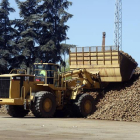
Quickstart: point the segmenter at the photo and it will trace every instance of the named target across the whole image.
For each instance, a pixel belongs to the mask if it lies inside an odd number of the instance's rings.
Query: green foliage
[[[61,72],[65,72],[70,71],[69,60],[68,58],[65,62],[65,66],[62,66],[61,68]]]
[[[37,4],[38,4],[37,0],[27,0],[23,2],[19,1],[21,0],[16,0],[17,3],[20,10],[20,15],[21,19],[17,20],[16,23],[15,28],[17,28],[19,35],[18,33],[16,44],[16,49],[19,50],[19,54],[16,59],[20,57],[22,59],[17,59],[19,60],[18,65],[18,67],[23,68],[23,67],[25,68],[30,66],[34,63],[36,58],[37,58],[37,49],[39,48],[35,47],[35,45],[37,42],[37,32],[36,25],[37,27],[37,22],[40,18],[36,13],[37,8]]]
[[[9,71],[13,68],[22,68],[26,69],[28,67],[32,67],[33,63],[42,61],[43,62],[51,63],[55,63],[59,62],[62,66],[66,65],[65,61],[62,59],[62,55],[68,54],[69,48],[74,45],[62,44],[68,38],[66,33],[70,27],[65,24],[73,15],[67,12],[67,9],[73,4],[67,0],[23,0],[25,1],[19,0],[15,0],[17,4],[20,11],[20,19],[10,20],[8,16],[9,16],[10,12],[16,11],[10,7],[9,0],[2,0],[0,7],[0,67],[7,73],[8,69]]]
[[[66,61],[68,60],[65,61],[66,54],[67,56],[69,53],[69,49],[77,46],[73,45],[67,44],[62,43],[61,45],[61,49],[60,52],[61,50],[61,55],[64,56],[64,60],[60,61],[62,66],[65,67],[66,67],[68,63],[69,66],[69,62]]]
[[[66,58],[65,64],[66,65],[61,67],[61,71],[62,73],[66,73],[66,72],[70,71],[69,61],[69,57],[67,60]],[[70,75],[68,78],[67,76],[65,80],[73,79],[72,78]]]
[[[40,57],[43,61],[44,62],[50,62],[54,63],[58,62],[62,63],[63,61],[62,57],[61,56],[61,50],[64,49],[62,45],[61,44],[66,38],[66,33],[69,28],[65,23],[71,18],[72,18],[72,15],[65,11],[69,8],[68,7],[72,5],[72,3],[67,0],[42,0],[43,3],[42,4],[38,6],[38,10],[42,16],[42,20],[39,32],[39,35],[38,42],[40,46],[40,50],[41,54]],[[68,49],[68,46],[67,47]]]
[[[10,12],[14,12],[16,11],[12,8],[10,6],[9,0],[2,0],[0,4],[0,72],[3,73],[7,73],[9,68],[11,67],[11,64],[9,62],[12,58],[12,52],[13,54],[12,50],[13,51],[12,47],[14,43],[15,36],[17,35],[17,31],[11,26],[14,24],[14,21],[10,20],[9,17]]]

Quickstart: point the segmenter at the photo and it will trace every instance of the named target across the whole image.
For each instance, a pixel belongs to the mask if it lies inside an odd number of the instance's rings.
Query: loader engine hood
[[[18,93],[21,93],[21,90],[23,86],[23,82],[26,81],[34,81],[34,76],[22,74],[2,74],[4,75],[0,75],[0,98],[20,98],[21,96],[22,95]]]

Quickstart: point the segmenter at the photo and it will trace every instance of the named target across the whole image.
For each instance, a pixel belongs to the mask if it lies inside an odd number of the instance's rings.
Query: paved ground
[[[88,140],[86,139],[93,140],[139,140],[140,138],[140,123],[128,122],[121,122],[109,121],[95,120],[71,118],[54,118],[40,119],[28,117],[26,118],[12,118],[6,115],[0,115],[0,140],[48,140]]]

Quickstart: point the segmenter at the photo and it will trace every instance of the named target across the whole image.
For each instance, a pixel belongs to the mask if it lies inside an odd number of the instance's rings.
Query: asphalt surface
[[[130,122],[109,121],[95,120],[80,118],[36,118],[32,117],[20,118],[12,118],[7,115],[0,114],[0,140],[52,140],[102,140],[139,140],[140,138],[140,123]]]

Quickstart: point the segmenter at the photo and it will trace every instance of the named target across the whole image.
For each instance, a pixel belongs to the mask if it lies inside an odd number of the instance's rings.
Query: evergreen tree
[[[13,57],[12,54],[12,45],[14,42],[15,36],[16,38],[16,33],[17,33],[15,29],[11,26],[14,24],[14,21],[11,21],[9,18],[9,16],[10,12],[14,12],[16,11],[12,8],[10,6],[9,0],[2,0],[2,2],[0,4],[0,72],[3,73],[7,73],[9,69],[11,66],[9,62],[12,57]]]
[[[16,41],[17,45],[16,52],[18,49],[18,55],[13,59],[15,62],[16,66],[23,68],[25,68],[30,65],[31,65],[35,62],[40,62],[41,60],[44,62],[50,62],[54,63],[59,62],[64,65],[65,63],[62,59],[61,55],[62,51],[67,52],[69,45],[61,45],[61,41],[62,42],[65,40],[66,36],[66,31],[67,31],[69,27],[64,24],[73,16],[65,11],[72,3],[66,0],[27,0],[23,2],[19,1],[21,0],[16,0],[17,3],[20,10],[20,16],[22,19],[17,20],[16,23],[16,28],[19,32],[19,36],[18,34]],[[39,45],[39,47],[36,46]],[[39,4],[40,1],[40,6]]]
[[[38,42],[40,46],[40,58],[41,58],[43,62],[50,62],[54,63],[59,62],[63,62],[61,55],[61,50],[65,50],[66,49],[66,45],[65,45],[64,49],[62,44],[61,46],[61,42],[63,42],[66,38],[66,33],[69,28],[70,27],[65,24],[71,17],[72,19],[72,15],[67,12],[68,7],[72,5],[72,2],[70,2],[67,0],[42,0],[42,4],[39,6],[38,7],[38,11],[42,17],[43,22],[41,23],[41,27],[38,33],[39,34],[38,41]]]
[[[40,18],[36,12],[36,10],[38,2],[37,0],[27,0],[23,2],[19,1],[21,0],[16,0],[17,3],[20,10],[20,15],[21,19],[19,20],[17,20],[15,28],[16,27],[18,29],[19,33],[19,35],[17,39],[17,48],[19,51],[19,56],[17,56],[20,63],[19,63],[21,68],[25,68],[30,66],[34,63],[36,58],[37,58],[38,50],[36,49],[38,49],[35,45],[37,42],[37,29],[39,25],[39,20]]]
[[[61,64],[61,65],[64,69],[64,73],[67,69],[67,64],[68,64],[66,60],[66,55],[70,54],[69,53],[69,49],[75,47],[76,47],[76,45],[72,45],[68,44],[64,43],[66,44],[62,43],[61,44],[61,56],[65,57],[64,58],[61,62],[60,60]]]

